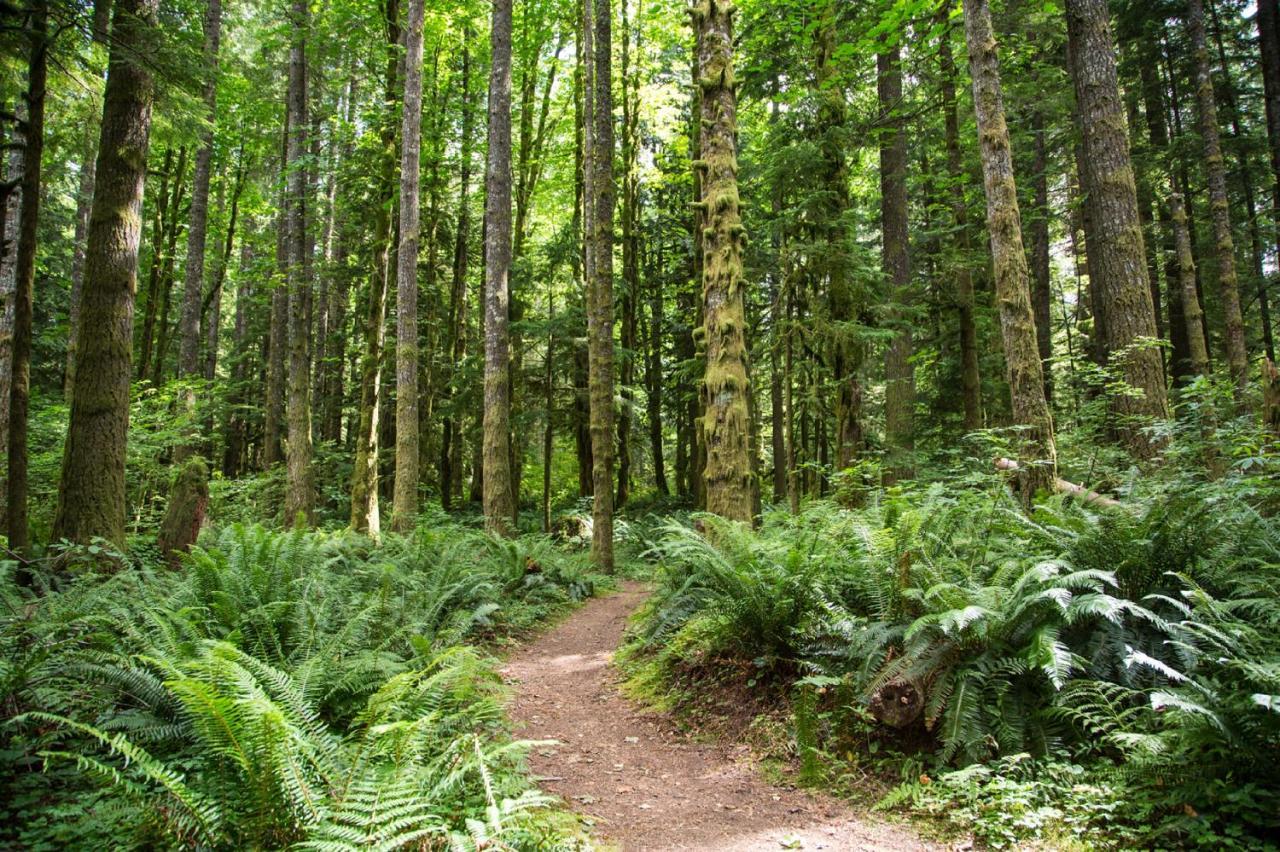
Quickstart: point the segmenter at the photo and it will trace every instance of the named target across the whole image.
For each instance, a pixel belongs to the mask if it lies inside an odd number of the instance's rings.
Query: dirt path
[[[764,782],[742,748],[694,743],[673,732],[673,723],[666,717],[640,711],[617,692],[611,657],[622,636],[627,617],[645,598],[644,588],[627,582],[619,594],[591,601],[564,623],[515,653],[502,670],[516,692],[511,712],[521,737],[559,741],[559,745],[534,750],[528,762],[544,788],[596,822],[596,834],[606,846],[614,844],[625,852],[664,850],[912,850],[930,847],[903,828],[858,817],[840,803]]]

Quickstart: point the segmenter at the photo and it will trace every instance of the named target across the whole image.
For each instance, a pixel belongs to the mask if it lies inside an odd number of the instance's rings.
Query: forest
[[[1280,0],[0,0],[0,849],[1280,849],[1280,376],[1274,351],[1280,284]]]

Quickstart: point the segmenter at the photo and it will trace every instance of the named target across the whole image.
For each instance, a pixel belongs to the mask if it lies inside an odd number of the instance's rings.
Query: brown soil
[[[626,850],[912,850],[932,848],[908,830],[857,814],[842,802],[764,781],[744,744],[693,742],[678,733],[671,717],[639,709],[619,693],[611,657],[621,640],[627,619],[647,594],[641,584],[627,582],[620,593],[591,601],[562,624],[513,654],[502,671],[516,691],[511,710],[522,738],[558,741],[556,745],[539,747],[530,754],[529,763],[544,790],[559,796],[594,824],[598,842]]]

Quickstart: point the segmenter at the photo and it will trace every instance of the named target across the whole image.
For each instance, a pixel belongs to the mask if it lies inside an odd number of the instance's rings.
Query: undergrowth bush
[[[814,778],[819,758],[833,778],[851,761],[869,761],[892,774],[895,764],[905,782],[887,801],[963,817],[992,846],[1097,833],[1096,844],[1255,846],[1273,841],[1280,826],[1280,526],[1271,514],[1276,504],[1275,461],[1242,439],[1224,476],[1183,467],[1130,483],[1119,509],[1053,496],[1026,515],[997,478],[970,475],[928,485],[862,493],[858,510],[812,502],[798,515],[769,512],[756,532],[709,517],[665,527],[652,546],[659,586],[636,626],[626,655],[635,681],[650,690],[686,679],[754,664],[793,708],[803,776]],[[881,714],[886,699],[912,707]],[[920,766],[939,779],[921,783]]]
[[[575,843],[541,807],[548,801],[530,788],[520,765],[524,744],[512,741],[504,728],[499,681],[490,660],[474,646],[524,627],[594,590],[584,562],[541,539],[497,540],[479,532],[449,526],[375,544],[354,534],[281,533],[254,526],[231,526],[208,535],[175,573],[128,565],[109,573],[60,569],[36,575],[38,595],[17,585],[7,564],[0,627],[0,755],[0,845],[37,849],[104,846],[350,849],[416,847],[487,848],[502,842],[518,848],[562,848]]]

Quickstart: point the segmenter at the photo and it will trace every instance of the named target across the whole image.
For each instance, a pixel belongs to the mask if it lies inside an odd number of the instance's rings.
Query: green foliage
[[[853,747],[907,754],[924,744],[941,773],[932,785],[912,779],[889,799],[973,823],[984,842],[1013,846],[1030,838],[1076,842],[1096,831],[1116,845],[1159,837],[1161,843],[1222,845],[1257,840],[1276,830],[1280,720],[1280,604],[1280,528],[1266,512],[1276,497],[1274,484],[1240,463],[1226,478],[1210,479],[1183,465],[1131,485],[1125,507],[1108,508],[1060,497],[1045,499],[1027,516],[996,480],[980,476],[865,495],[865,509],[812,502],[800,515],[768,514],[758,531],[699,518],[700,530],[669,523],[656,545],[658,589],[636,629],[630,654],[642,679],[683,677],[714,662],[757,665],[752,681],[795,683],[790,698],[803,777],[834,777]],[[905,685],[919,694],[920,718],[900,731],[866,726],[879,694]],[[1171,436],[1170,454],[1185,452],[1184,442],[1204,440],[1198,433]],[[1274,458],[1261,451],[1256,463],[1273,474]]]
[[[1,590],[8,615],[0,626],[0,688],[5,709],[2,786],[7,804],[3,843],[57,849],[60,843],[260,848],[362,849],[447,844],[463,849],[558,836],[537,814],[548,800],[530,790],[520,768],[524,743],[510,741],[504,727],[500,684],[491,662],[472,642],[525,626],[593,590],[580,562],[541,540],[498,541],[482,534],[450,526],[375,546],[362,537],[232,526],[208,536],[175,573],[128,565],[111,573],[52,574],[38,578],[49,588],[38,599],[12,582],[12,565]]]

